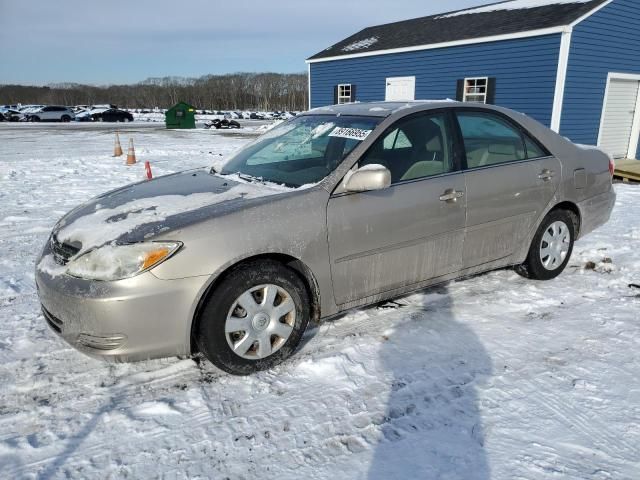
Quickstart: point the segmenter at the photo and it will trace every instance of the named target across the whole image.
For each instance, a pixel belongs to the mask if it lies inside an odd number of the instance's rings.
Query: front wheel
[[[524,263],[516,268],[516,272],[527,278],[538,280],[550,280],[560,275],[568,263],[572,252],[575,239],[576,225],[576,218],[574,213],[564,210],[554,210],[544,218],[533,239],[527,258]]]
[[[296,272],[275,261],[261,261],[244,264],[232,270],[208,298],[200,316],[195,338],[200,351],[218,368],[235,375],[246,375],[271,368],[289,358],[295,351],[307,326],[310,316],[309,301],[306,289]]]

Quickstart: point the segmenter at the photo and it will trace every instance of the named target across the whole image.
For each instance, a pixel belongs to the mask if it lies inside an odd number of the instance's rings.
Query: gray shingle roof
[[[505,8],[492,11],[473,12],[479,7],[448,13],[444,13],[366,28],[355,34],[312,56],[310,60],[391,49],[421,46],[500,35],[511,34],[568,25],[602,4],[607,0],[579,1],[575,3],[555,3],[524,9]],[[502,2],[506,8],[509,2]],[[495,6],[500,8],[500,3]]]

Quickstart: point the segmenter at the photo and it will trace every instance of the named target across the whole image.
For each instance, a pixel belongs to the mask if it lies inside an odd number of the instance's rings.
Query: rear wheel
[[[294,271],[275,261],[258,261],[242,265],[230,272],[225,279],[212,293],[207,300],[200,316],[196,336],[196,342],[201,352],[218,368],[235,375],[245,375],[270,368],[282,362],[292,355],[299,344],[308,323],[310,314],[308,297],[304,284]]]
[[[71,118],[71,117],[67,115],[63,115],[61,118],[61,121],[67,123],[65,122],[70,122]]]
[[[516,268],[516,272],[527,278],[538,280],[550,280],[558,276],[564,270],[570,259],[575,239],[576,223],[575,213],[564,210],[553,210],[543,220],[534,237],[526,261]]]

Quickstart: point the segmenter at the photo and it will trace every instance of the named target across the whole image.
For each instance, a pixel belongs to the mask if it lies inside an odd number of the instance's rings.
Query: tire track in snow
[[[83,400],[78,400],[72,391],[56,400],[55,408],[61,409],[70,404],[75,412],[84,412],[88,409],[98,411],[111,403],[119,410],[128,410],[140,404],[174,389],[177,383],[192,384],[187,388],[217,388],[216,383],[223,379],[228,384],[239,381],[209,366],[202,372],[194,363],[183,361],[158,371],[134,373],[116,380],[125,383],[122,387],[108,389]],[[340,358],[353,363],[349,355],[334,350],[336,346],[347,348],[350,344],[344,342],[344,336],[347,331],[357,334],[367,332],[366,338],[380,334],[391,326],[376,315],[377,322],[367,317],[360,320],[352,318],[353,314],[338,320],[342,324],[335,330],[331,327],[322,326],[311,332],[313,336],[297,355],[275,371],[261,374],[259,382],[271,387],[277,384],[285,382],[288,377],[295,376],[295,368],[319,354],[323,354],[323,358]],[[208,430],[223,428],[231,419],[226,415],[221,415],[217,421],[205,400],[198,409],[182,414],[181,431],[186,432],[202,426],[206,421]],[[300,405],[310,405],[327,395],[326,384],[318,383],[315,387],[295,394],[289,402],[280,406],[285,418]],[[59,457],[60,451],[27,462],[20,466],[10,467],[2,473],[11,477],[17,477],[52,463]],[[89,443],[85,439],[75,453],[66,458],[66,465],[102,453],[107,446],[105,442]],[[159,439],[177,433],[161,426],[144,432],[144,443],[150,445]],[[246,411],[259,410],[263,399],[256,397],[242,404],[242,409]],[[13,440],[25,436],[15,431],[3,436],[3,440]],[[332,442],[342,444],[340,439],[344,434],[325,438],[325,442]],[[388,319],[389,314],[402,317],[405,312],[384,312],[383,319]],[[310,450],[310,446],[298,449],[301,453]],[[88,374],[82,374],[79,378],[90,378]],[[77,378],[71,377],[68,382],[74,382]],[[175,371],[167,375],[167,368]],[[334,422],[329,422],[329,426],[334,426]],[[363,410],[356,413],[367,413]],[[420,309],[414,311],[419,314]],[[377,324],[377,329],[372,328]]]

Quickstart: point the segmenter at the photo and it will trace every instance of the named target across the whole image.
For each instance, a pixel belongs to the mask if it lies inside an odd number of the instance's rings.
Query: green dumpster
[[[195,107],[184,102],[179,102],[171,108],[165,113],[165,118],[166,128],[171,129],[191,129],[195,128],[195,115],[196,111]]]

